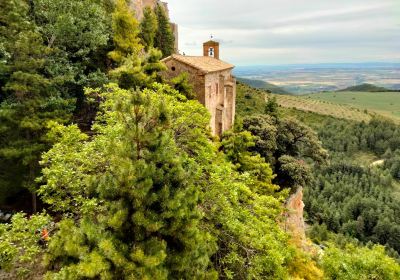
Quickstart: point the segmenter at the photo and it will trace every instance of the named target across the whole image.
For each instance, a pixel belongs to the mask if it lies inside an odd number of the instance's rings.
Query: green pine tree
[[[155,13],[157,18],[158,24],[158,28],[156,34],[154,46],[162,51],[163,57],[167,57],[174,53],[174,48],[175,40],[168,17],[165,11],[164,7],[158,4],[155,9]]]
[[[144,46],[146,51],[150,51],[148,50],[154,47],[154,42],[158,26],[157,18],[153,10],[148,7],[146,7],[143,12],[143,19],[141,23],[140,24],[140,35],[141,41]]]
[[[0,106],[0,165],[4,166],[0,175],[0,181],[7,182],[1,188],[11,189],[11,193],[17,193],[21,186],[30,190],[33,195],[32,208],[36,212],[36,198],[35,193],[37,186],[34,179],[38,176],[40,154],[49,148],[49,144],[45,136],[47,132],[47,125],[49,121],[67,122],[70,118],[70,113],[73,108],[73,103],[69,100],[62,98],[53,86],[52,82],[43,74],[45,67],[48,48],[44,46],[41,34],[39,34],[35,25],[29,18],[29,6],[26,2],[16,1],[4,1],[6,14],[2,16],[5,20],[0,31],[5,44],[5,51],[10,55],[5,64],[8,71],[8,77],[2,91],[4,98]]]
[[[76,217],[83,217],[77,222],[67,219],[60,224],[60,230],[53,239],[49,247],[48,263],[62,269],[48,274],[48,279],[75,279],[96,278],[119,279],[208,279],[213,278],[214,273],[208,272],[209,260],[213,245],[210,235],[201,231],[199,226],[202,216],[198,208],[200,190],[194,185],[198,170],[191,159],[176,146],[170,122],[171,114],[167,104],[167,96],[150,91],[143,92],[122,90],[114,86],[109,86],[102,95],[104,102],[102,106],[103,111],[95,125],[96,135],[90,141],[75,127],[61,129],[62,140],[44,158],[43,164],[49,167],[43,171],[48,183],[43,186],[41,192],[49,198],[48,202],[57,207],[64,197],[72,197],[78,200],[63,209],[67,211],[78,205],[78,209],[85,209]],[[78,191],[87,196],[83,203],[79,205]]]
[[[144,58],[143,69],[144,72],[147,76],[147,85],[149,86],[154,82],[162,82],[162,78],[159,73],[167,69],[165,65],[160,60],[162,56],[162,54],[160,50],[154,48],[150,48]]]
[[[140,31],[138,22],[130,10],[125,0],[117,0],[114,12],[112,15],[112,23],[114,47],[113,51],[109,52],[108,56],[115,62],[115,68],[110,71],[110,75],[113,79],[117,80],[120,86],[124,88],[132,88],[138,86],[142,86],[143,82],[146,78],[143,72],[142,65],[142,59],[141,55],[143,47],[140,43],[139,33]]]

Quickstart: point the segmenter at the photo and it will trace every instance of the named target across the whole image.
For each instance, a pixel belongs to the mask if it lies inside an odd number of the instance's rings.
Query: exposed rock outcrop
[[[170,19],[170,15],[168,5],[168,3],[158,0],[130,0],[129,7],[134,11],[136,16],[139,21],[141,21],[143,17],[143,10],[147,7],[151,7],[149,8],[153,9],[158,5],[156,4],[163,6],[169,19]],[[171,23],[171,28],[175,38],[175,53],[179,52],[178,51],[178,25],[174,23]]]
[[[153,10],[156,6],[158,4],[163,6],[169,18],[169,13],[168,4],[159,0],[131,0],[129,5],[135,12],[136,17],[140,20],[143,18],[143,12],[144,8],[149,7]]]
[[[290,231],[294,234],[301,239],[305,241],[306,240],[305,227],[304,217],[303,188],[299,187],[295,193],[291,195],[286,204],[288,211],[285,223],[285,229]]]

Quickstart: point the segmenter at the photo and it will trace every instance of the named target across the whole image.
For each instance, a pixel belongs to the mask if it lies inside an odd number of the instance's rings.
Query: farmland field
[[[339,118],[360,121],[368,121],[371,119],[371,115],[367,113],[360,109],[344,104],[339,104],[327,101],[309,98],[310,97],[303,97],[287,95],[274,95],[276,98],[279,105],[286,108],[294,108],[298,110],[315,113],[323,115],[328,115],[337,118]]]
[[[345,105],[362,110],[368,110],[369,112],[373,112],[395,120],[400,122],[400,92],[321,92],[323,93],[312,94],[300,97],[311,101],[327,102],[340,105]]]

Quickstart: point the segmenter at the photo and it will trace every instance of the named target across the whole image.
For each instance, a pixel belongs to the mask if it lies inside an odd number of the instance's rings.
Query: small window
[[[176,69],[175,66],[172,66],[171,69],[173,71],[177,70]]]

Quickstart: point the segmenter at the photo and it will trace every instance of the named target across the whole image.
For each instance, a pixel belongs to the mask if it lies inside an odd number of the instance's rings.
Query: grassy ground
[[[335,104],[351,106],[352,107],[361,110],[366,110],[370,112],[374,112],[378,114],[392,119],[396,121],[400,121],[400,92],[322,92],[324,93],[312,94],[301,97],[307,100],[321,102],[327,102]]]

